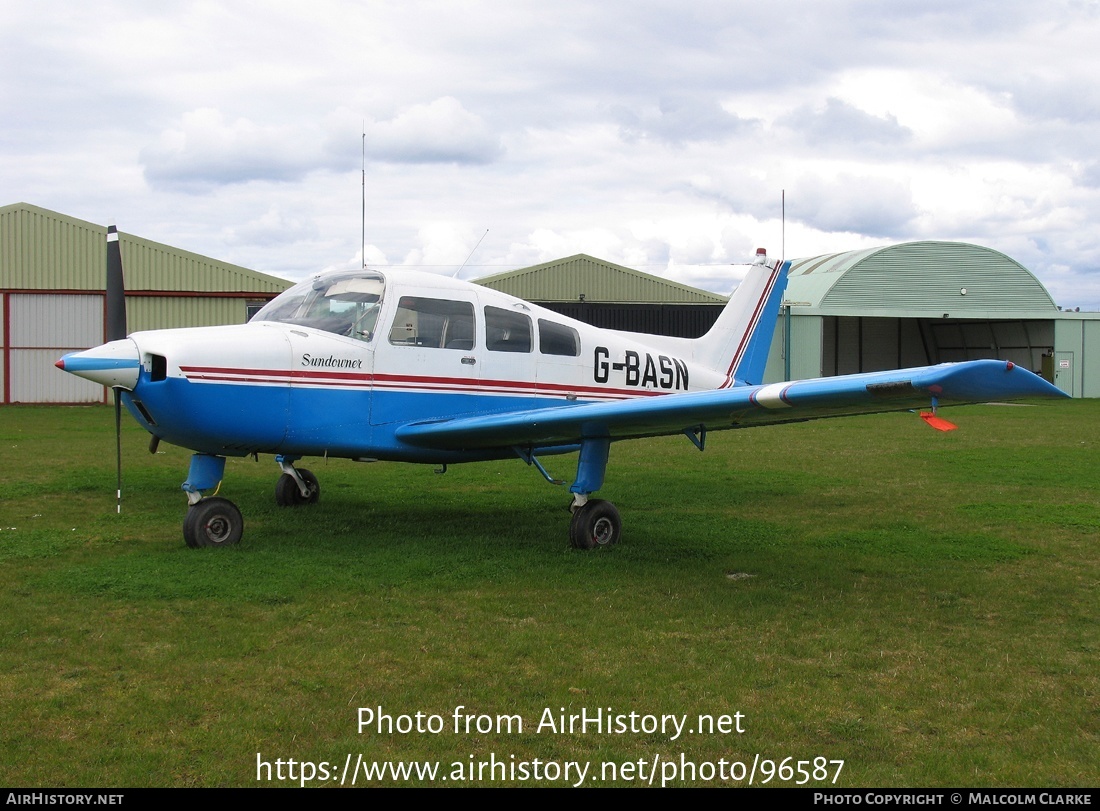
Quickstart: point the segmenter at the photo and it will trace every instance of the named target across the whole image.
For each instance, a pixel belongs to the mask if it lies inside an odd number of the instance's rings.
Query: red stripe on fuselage
[[[659,390],[602,388],[593,386],[578,386],[556,383],[408,375],[349,373],[293,370],[251,369],[230,367],[180,366],[188,380],[199,380],[207,382],[237,382],[261,384],[279,384],[323,386],[328,385],[351,388],[410,389],[470,393],[555,394],[564,395],[571,394],[620,399],[632,397],[658,396],[667,393]]]

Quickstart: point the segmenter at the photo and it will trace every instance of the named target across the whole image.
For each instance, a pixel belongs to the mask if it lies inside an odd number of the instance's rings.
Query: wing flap
[[[711,391],[676,394],[612,402],[554,405],[547,408],[464,417],[440,421],[411,423],[397,428],[397,439],[421,447],[466,450],[513,446],[560,446],[595,437],[621,439],[674,434],[702,428],[711,431],[849,415],[923,408],[934,400],[941,404],[1067,396],[1040,377],[1004,361],[987,360]]]

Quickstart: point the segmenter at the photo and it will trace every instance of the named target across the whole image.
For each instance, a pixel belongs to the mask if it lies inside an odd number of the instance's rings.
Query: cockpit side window
[[[410,346],[464,350],[471,350],[474,346],[474,307],[468,302],[408,296],[402,296],[389,335],[390,343],[397,346]]]

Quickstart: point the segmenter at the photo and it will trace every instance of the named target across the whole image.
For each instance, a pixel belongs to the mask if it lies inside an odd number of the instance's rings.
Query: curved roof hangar
[[[793,260],[786,296],[796,313],[813,314],[951,318],[1030,317],[1049,318],[1059,310],[1048,292],[1030,271],[1003,253],[984,247],[958,242],[922,241]]]

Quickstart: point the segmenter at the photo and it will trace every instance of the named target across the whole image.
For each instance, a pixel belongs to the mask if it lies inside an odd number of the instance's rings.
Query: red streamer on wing
[[[940,417],[933,413],[925,412],[921,412],[920,416],[928,425],[937,430],[946,432],[947,431],[956,430],[958,426]]]

